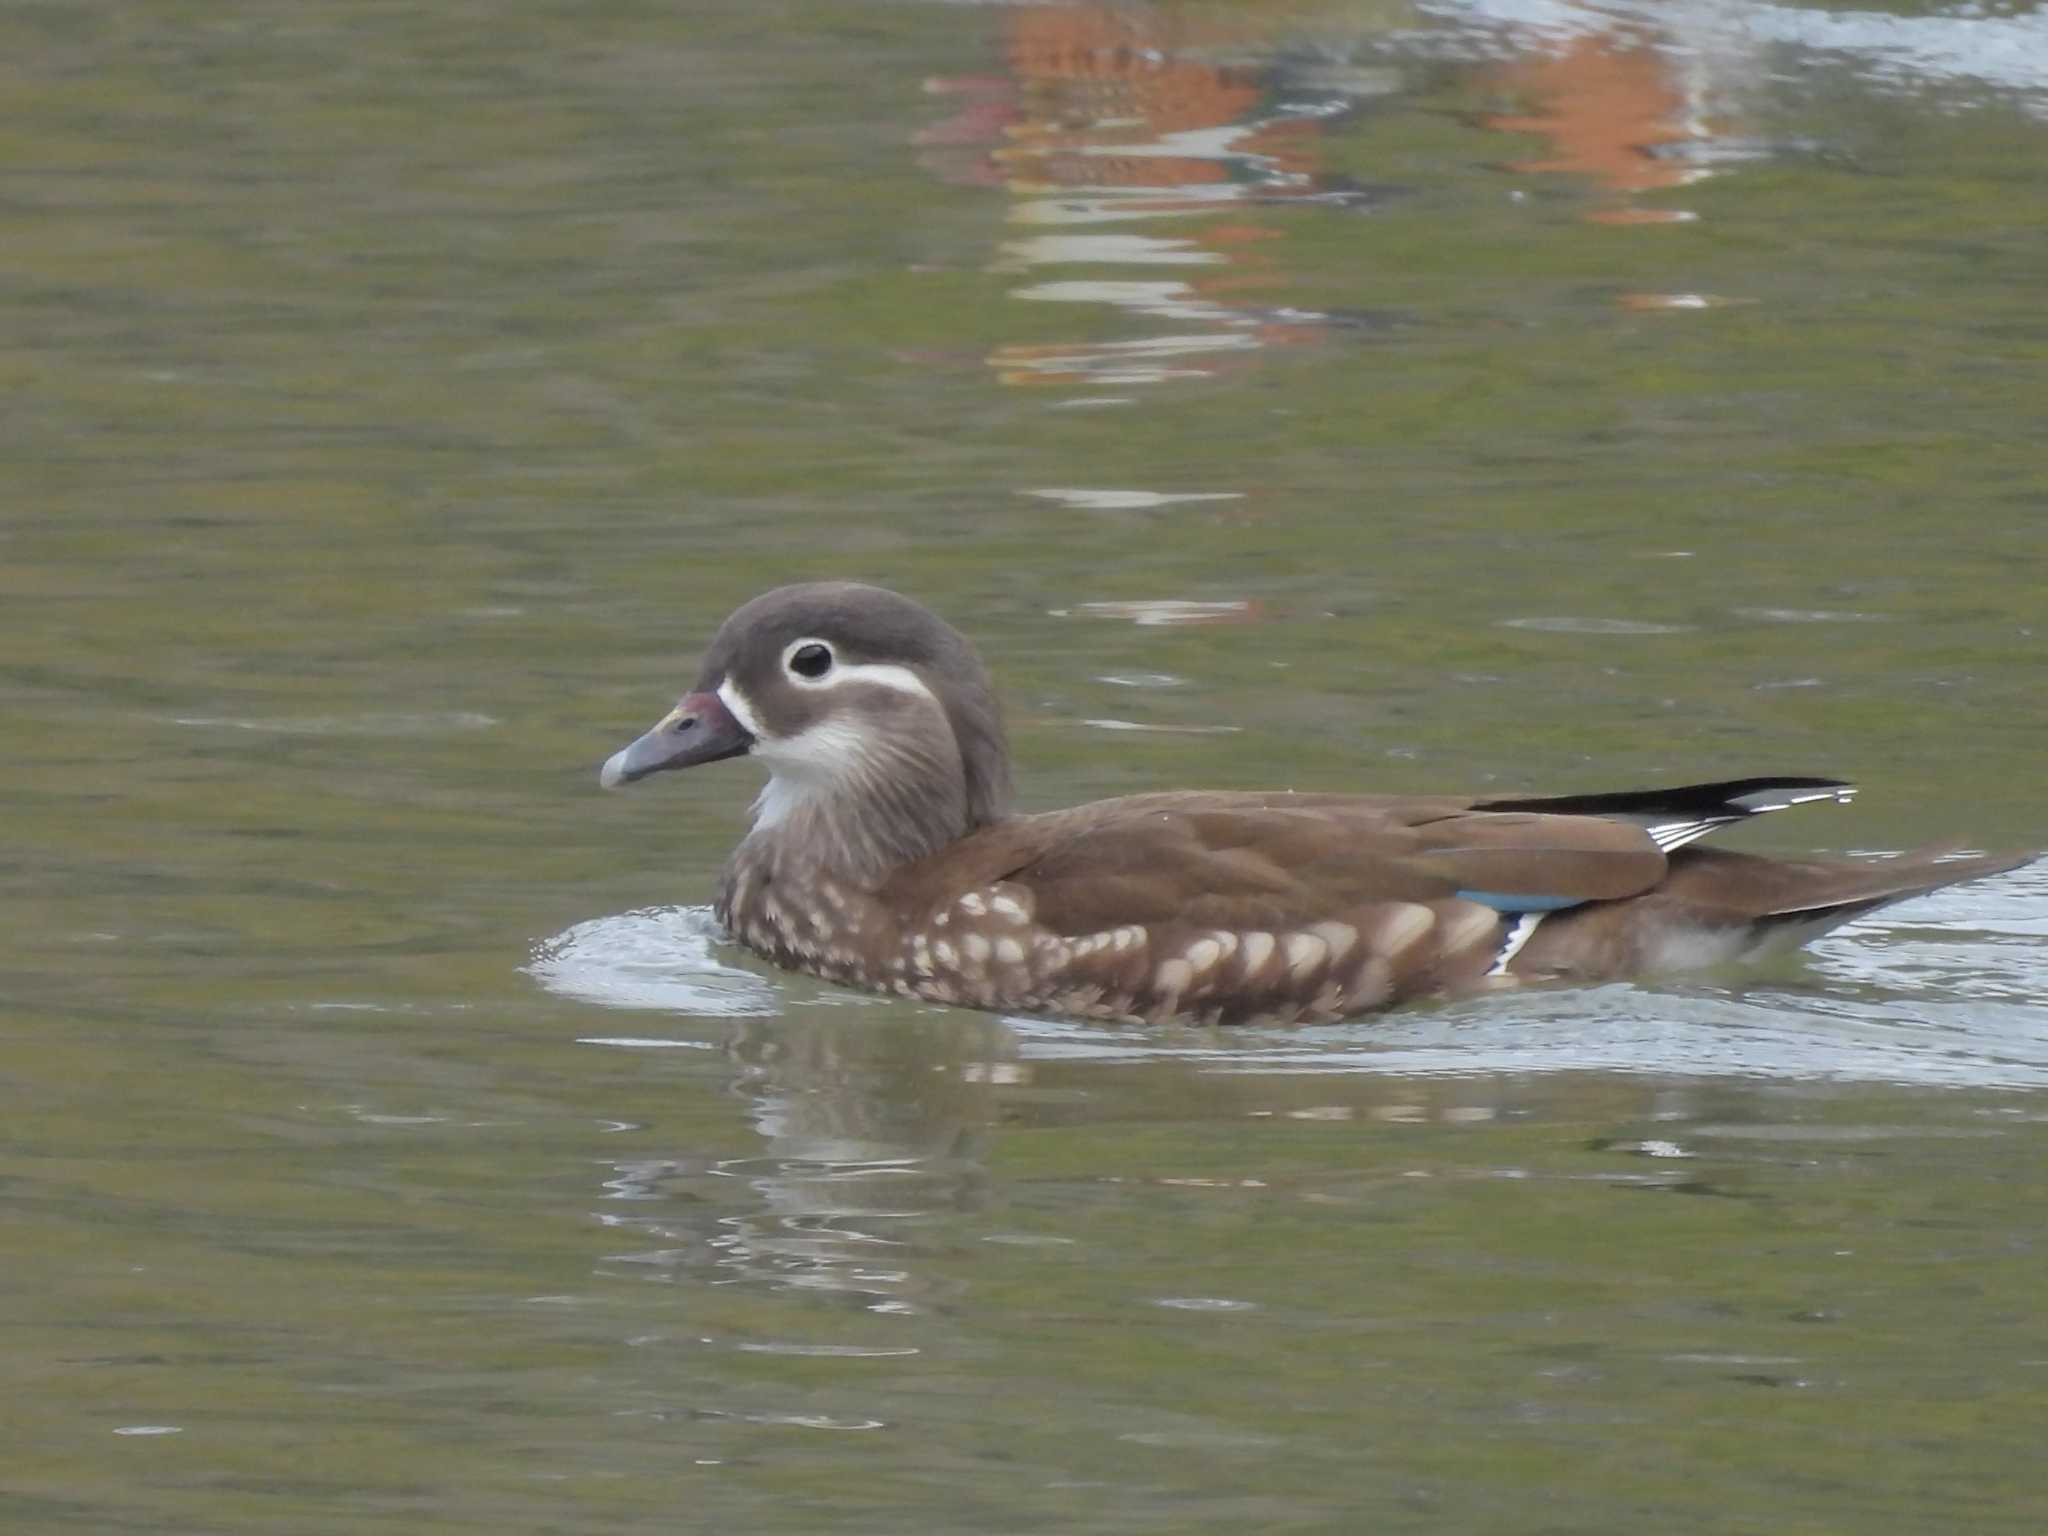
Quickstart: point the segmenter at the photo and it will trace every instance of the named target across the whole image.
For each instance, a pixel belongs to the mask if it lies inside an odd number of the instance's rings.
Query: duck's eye
[[[792,672],[802,677],[814,679],[822,677],[832,666],[833,656],[829,647],[819,642],[810,642],[800,646],[790,655],[787,665]]]

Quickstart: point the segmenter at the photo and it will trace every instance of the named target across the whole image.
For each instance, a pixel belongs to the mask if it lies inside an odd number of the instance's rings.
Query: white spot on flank
[[[994,946],[996,958],[1004,964],[1018,964],[1024,959],[1024,948],[1015,938],[1006,936],[996,941]]]
[[[1288,934],[1284,941],[1284,948],[1291,976],[1302,980],[1328,957],[1328,947],[1321,938],[1311,933],[1302,932]]]
[[[933,946],[933,953],[940,964],[949,968],[954,967],[957,962],[957,952],[952,944],[944,940],[939,940]]]
[[[1371,955],[1360,965],[1351,980],[1346,1008],[1354,1012],[1387,1002],[1394,992],[1391,968],[1385,958]]]
[[[979,893],[971,892],[960,897],[957,903],[959,909],[971,915],[984,915],[987,910],[987,903]]]
[[[1155,979],[1157,989],[1174,999],[1189,986],[1193,976],[1193,969],[1186,960],[1172,959],[1162,962],[1157,968]]]
[[[1190,945],[1186,952],[1186,962],[1194,972],[1205,972],[1216,964],[1222,953],[1222,947],[1214,938],[1204,938]]]
[[[992,948],[990,941],[983,935],[971,932],[963,937],[962,944],[968,958],[977,963],[984,962],[989,958]]]
[[[1276,942],[1274,935],[1268,932],[1255,930],[1246,932],[1242,937],[1243,971],[1247,977],[1253,976],[1263,969],[1273,954]]]
[[[1443,954],[1454,954],[1494,932],[1500,923],[1499,915],[1491,908],[1474,903],[1454,901],[1444,922],[1439,941]]]
[[[1342,960],[1356,943],[1358,938],[1357,929],[1350,924],[1334,921],[1327,921],[1311,925],[1307,931],[1321,938],[1328,946],[1332,965]]]
[[[988,901],[989,909],[996,914],[1015,922],[1023,922],[1026,916],[1024,907],[1014,899],[1005,895],[996,895]]]
[[[1378,950],[1389,956],[1399,955],[1424,936],[1436,922],[1433,910],[1420,904],[1397,903],[1380,926],[1376,939]]]

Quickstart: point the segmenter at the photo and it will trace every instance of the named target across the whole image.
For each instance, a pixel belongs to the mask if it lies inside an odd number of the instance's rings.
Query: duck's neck
[[[854,958],[893,926],[879,893],[892,872],[956,840],[968,830],[962,805],[935,798],[819,793],[777,777],[756,801],[754,825],[726,863],[716,908],[719,918],[741,942],[784,963],[841,981],[855,978]]]
[[[849,772],[829,782],[777,774],[753,804],[753,826],[736,853],[765,869],[799,877],[805,871],[872,892],[897,868],[938,851],[972,830],[966,792],[959,774],[906,772],[901,764],[889,772]]]

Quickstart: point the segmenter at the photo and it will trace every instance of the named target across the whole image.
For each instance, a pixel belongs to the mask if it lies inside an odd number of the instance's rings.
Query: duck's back
[[[1274,793],[1180,792],[1129,797],[1001,822],[896,873],[879,895],[885,908],[903,915],[900,991],[986,1007],[1151,1021],[1286,1022],[1340,1018],[1414,998],[1553,979],[1593,980],[1737,959],[1773,942],[1796,942],[1890,900],[2011,866],[2019,857],[1787,862],[1682,846],[1711,827],[1821,794],[1806,780],[1767,796],[1747,780],[1714,799],[1702,785],[1670,792],[1676,803],[1638,791],[1618,797],[1620,816],[1582,813],[1578,796],[1561,813],[1529,808],[1550,802]]]

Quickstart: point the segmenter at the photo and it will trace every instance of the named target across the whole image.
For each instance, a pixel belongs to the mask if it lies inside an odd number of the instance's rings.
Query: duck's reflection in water
[[[906,1016],[892,1008],[819,1006],[736,1024],[726,1049],[740,1069],[732,1090],[747,1099],[763,1145],[757,1154],[713,1159],[654,1159],[619,1162],[607,1182],[603,1224],[636,1240],[635,1248],[606,1256],[604,1272],[808,1292],[876,1313],[916,1313],[931,1301],[936,1282],[915,1266],[918,1223],[938,1212],[978,1208],[986,1191],[984,1157],[997,1084],[1018,1080],[1013,1038],[999,1021],[956,1013]]]

